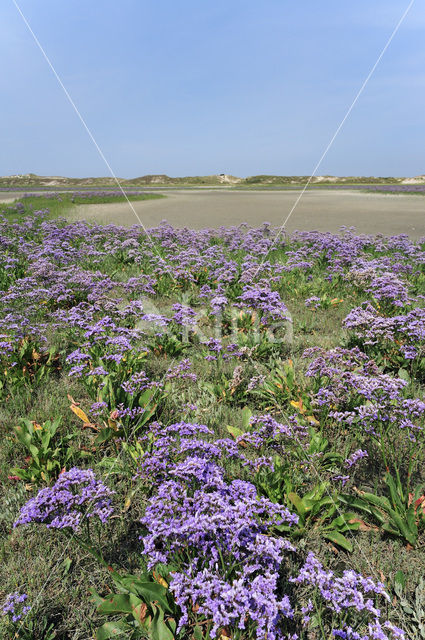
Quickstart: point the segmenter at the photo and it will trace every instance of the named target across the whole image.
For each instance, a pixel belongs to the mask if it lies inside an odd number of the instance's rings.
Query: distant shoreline
[[[172,177],[165,174],[152,174],[129,179],[106,177],[71,178],[60,176],[39,176],[35,174],[0,176],[0,190],[7,189],[17,191],[30,189],[35,190],[42,189],[48,191],[75,189],[116,189],[120,186],[125,189],[140,188],[160,189],[169,188],[192,188],[259,189],[296,189],[304,186],[308,183],[309,188],[320,188],[325,187],[338,188],[345,187],[400,186],[404,187],[425,186],[425,174],[413,177],[351,176],[304,176],[300,175],[282,176],[264,174],[242,178],[226,174],[219,174],[204,176],[194,176]]]

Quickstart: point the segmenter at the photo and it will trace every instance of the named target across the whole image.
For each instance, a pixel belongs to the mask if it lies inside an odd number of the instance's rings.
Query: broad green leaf
[[[227,430],[232,436],[232,437],[236,439],[237,438],[244,435],[245,432],[240,429],[236,427],[231,426],[227,426]]]
[[[203,633],[202,628],[198,625],[196,625],[193,630],[193,634],[194,640],[203,640]]]
[[[132,594],[136,594],[140,598],[147,604],[154,602],[157,602],[166,611],[171,611],[170,605],[168,601],[168,589],[158,583],[154,582],[138,580],[133,577],[129,577],[127,578],[122,578],[121,581],[122,586]]]
[[[295,507],[298,513],[302,515],[305,515],[307,511],[303,500],[294,492],[290,492],[289,494],[288,492],[288,498],[292,503]]]
[[[97,609],[98,613],[121,613],[132,614],[134,607],[140,604],[140,600],[136,596],[132,594],[115,594],[103,600],[102,604]]]
[[[398,570],[395,575],[394,580],[395,585],[399,585],[402,589],[404,589],[406,584],[406,578],[404,573],[402,570]]]
[[[101,444],[110,440],[115,437],[119,437],[123,435],[123,431],[121,430],[116,430],[109,427],[106,427],[100,431],[95,440],[95,444]]]
[[[242,410],[242,425],[244,429],[244,430],[248,430],[250,425],[250,421],[252,416],[252,412],[250,408],[245,406]]]
[[[364,493],[362,497],[369,503],[378,507],[382,509],[387,512],[391,511],[391,506],[389,500],[385,497],[380,497],[370,493]]]
[[[324,538],[329,540],[338,545],[347,551],[352,552],[353,548],[352,543],[343,535],[339,532],[327,532],[323,534]]]
[[[118,638],[124,635],[128,638],[128,633],[132,628],[124,621],[119,621],[117,622],[107,622],[102,625],[97,631],[96,636],[96,640],[108,640],[112,638]]]
[[[157,607],[149,629],[149,634],[152,640],[174,640],[174,634],[168,626],[164,619],[164,613],[161,609]]]

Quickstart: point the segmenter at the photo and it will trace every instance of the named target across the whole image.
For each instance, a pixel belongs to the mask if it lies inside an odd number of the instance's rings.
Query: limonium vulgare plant
[[[143,229],[46,219],[46,210],[24,217],[16,208],[17,222],[0,222],[0,356],[2,395],[13,403],[23,378],[28,398],[38,398],[46,382],[77,397],[71,417],[63,416],[59,436],[80,416],[71,465],[23,506],[16,524],[60,529],[103,563],[101,543],[110,537],[119,552],[111,563],[119,565],[127,543],[122,530],[140,533],[140,568],[133,568],[135,582],[105,569],[105,577],[120,585],[117,599],[108,603],[108,587],[95,585],[106,597],[99,613],[113,615],[98,635],[124,629],[120,616],[132,616],[125,608],[133,602],[138,618],[121,634],[155,638],[161,614],[167,618],[168,633],[177,638],[229,637],[239,639],[403,638],[398,607],[387,605],[393,575],[377,553],[369,570],[363,567],[357,545],[390,549],[388,539],[404,552],[407,539],[394,541],[394,528],[384,528],[363,509],[349,515],[362,523],[358,531],[350,529],[352,553],[318,540],[322,512],[316,512],[302,532],[289,495],[307,498],[316,485],[324,488],[320,499],[353,504],[371,483],[394,511],[387,468],[403,489],[406,512],[416,527],[418,550],[423,540],[420,525],[421,495],[412,490],[422,480],[424,410],[422,397],[424,245],[402,236],[391,238],[363,236],[345,228],[340,234],[300,232],[278,236],[269,225],[197,231],[162,224],[150,231],[157,253]],[[295,345],[273,341],[276,326],[285,331],[293,318]],[[135,604],[133,588],[143,590],[148,582],[153,605]],[[265,483],[280,472],[285,476],[275,492],[265,490]],[[104,468],[109,469],[116,495],[101,478]],[[305,346],[325,346],[298,359]],[[92,623],[77,632],[83,637],[92,635]],[[30,527],[19,542],[31,545]],[[20,480],[12,477],[5,485],[8,492]],[[59,633],[70,634],[65,615]],[[384,587],[376,578],[381,567],[386,578]],[[108,530],[94,544],[94,531]],[[248,410],[252,416],[249,424],[240,416]],[[291,382],[288,371],[296,369],[296,383]],[[95,432],[109,427],[108,439]],[[6,588],[13,594],[21,578]],[[30,579],[24,589],[32,601]],[[40,423],[60,416],[37,417]],[[112,500],[119,505],[112,520]]]
[[[341,637],[381,638],[404,637],[403,632],[388,621],[381,619],[381,610],[374,605],[377,596],[389,599],[382,584],[348,570],[341,578],[324,569],[312,553],[295,577],[286,576],[286,582],[309,586],[312,600],[306,610],[297,610],[288,594],[283,591],[284,582],[282,572],[287,554],[295,554],[296,549],[289,540],[272,534],[274,526],[296,524],[298,518],[286,508],[258,496],[256,486],[245,480],[231,480],[220,462],[226,453],[244,464],[247,458],[233,441],[219,440],[211,442],[212,431],[204,425],[180,423],[162,429],[155,424],[146,438],[150,449],[141,459],[138,475],[150,488],[153,480],[157,490],[150,499],[142,523],[148,532],[143,536],[144,553],[148,558],[148,567],[154,569],[159,565],[170,564],[179,567],[170,572],[170,588],[182,612],[178,629],[195,627],[197,623],[207,624],[209,636],[213,638],[224,629],[233,637],[294,638],[294,628],[307,630],[312,622],[333,625],[332,633]],[[266,416],[252,441],[257,447],[262,436],[270,442],[271,434],[288,434],[291,430],[275,423],[270,429],[271,418]]]
[[[112,498],[114,492],[101,481],[97,479],[92,469],[80,469],[75,467],[62,473],[52,487],[42,488],[37,495],[29,500],[21,509],[19,516],[15,522],[14,527],[33,524],[41,524],[50,529],[58,529],[72,535],[79,544],[91,552],[104,563],[99,549],[94,548],[89,524],[93,522],[95,527],[106,522],[113,513]]]

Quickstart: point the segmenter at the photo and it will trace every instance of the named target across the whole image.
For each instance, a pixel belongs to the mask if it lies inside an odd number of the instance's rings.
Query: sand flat
[[[406,233],[413,238],[425,237],[425,196],[360,193],[356,191],[323,189],[306,191],[296,207],[286,227],[289,232],[296,230],[315,230],[336,232],[343,226],[354,226],[359,233],[393,235]],[[300,191],[265,191],[203,190],[167,190],[163,192],[167,198],[149,201],[134,201],[132,205],[144,226],[148,228],[158,225],[162,220],[167,220],[172,226],[199,229],[209,227],[231,226],[245,222],[255,227],[266,221],[275,226],[281,226],[299,196]],[[126,226],[130,226],[139,222],[128,203],[109,203],[96,205],[79,205],[69,216],[70,220],[83,219]]]

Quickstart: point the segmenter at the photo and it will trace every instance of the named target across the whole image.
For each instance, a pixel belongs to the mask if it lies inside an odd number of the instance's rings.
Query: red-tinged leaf
[[[415,508],[415,514],[420,506],[423,513],[425,513],[425,497],[423,494],[421,497],[416,500],[414,504]],[[409,500],[410,498],[410,493],[409,495]]]
[[[367,524],[364,520],[357,518],[350,518],[352,519],[348,520],[348,524],[353,524],[358,523],[359,525],[359,530],[362,531],[368,531],[373,530],[378,531],[379,528],[376,526]]]

